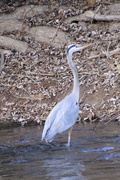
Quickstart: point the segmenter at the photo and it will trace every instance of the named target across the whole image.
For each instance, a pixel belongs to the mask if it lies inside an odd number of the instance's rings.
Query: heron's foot
[[[70,147],[70,143],[66,143],[65,145],[66,147]]]

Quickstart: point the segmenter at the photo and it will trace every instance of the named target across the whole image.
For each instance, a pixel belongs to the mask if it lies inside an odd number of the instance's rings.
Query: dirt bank
[[[10,4],[3,3],[0,9],[0,43],[1,63],[0,67],[1,73],[1,84],[0,91],[1,111],[0,126],[36,124],[41,124],[46,118],[49,112],[55,104],[61,100],[66,95],[70,93],[73,85],[73,77],[66,60],[65,53],[67,46],[74,43],[78,44],[87,43],[91,43],[94,45],[80,53],[74,54],[73,58],[78,70],[81,87],[80,112],[79,121],[98,121],[102,122],[115,120],[119,122],[120,120],[120,36],[120,4],[109,2],[107,1],[103,3],[99,2],[91,7],[86,2],[68,1],[64,1],[49,3],[46,1],[33,1],[31,6],[27,0],[27,4],[23,1]]]

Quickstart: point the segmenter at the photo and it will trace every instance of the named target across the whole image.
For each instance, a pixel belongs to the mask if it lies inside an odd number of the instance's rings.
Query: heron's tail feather
[[[43,137],[42,136],[41,141],[45,140],[47,142],[52,142],[55,137],[56,134],[52,135],[54,134],[48,134],[48,133]]]

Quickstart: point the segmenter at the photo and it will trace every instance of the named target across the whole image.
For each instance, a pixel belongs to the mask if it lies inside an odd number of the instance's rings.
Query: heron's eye
[[[75,47],[78,48],[80,46],[76,45]]]

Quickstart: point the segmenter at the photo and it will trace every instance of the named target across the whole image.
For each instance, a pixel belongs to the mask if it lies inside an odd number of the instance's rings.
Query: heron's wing
[[[61,105],[62,105],[62,101],[64,100],[60,101],[58,104],[57,103],[49,114],[45,122],[45,123],[42,135],[42,140],[46,138],[45,137],[47,133],[51,127],[56,117],[57,112],[58,112]]]
[[[46,121],[45,126],[43,132],[42,139],[47,139],[48,141],[52,141],[52,140],[57,133],[60,133],[64,131],[73,126],[77,119],[79,110],[79,107],[73,94],[71,94],[57,104],[50,113]]]
[[[79,111],[79,107],[73,94],[69,95],[71,96],[66,97],[65,102],[64,100],[64,105],[62,105],[62,106],[57,113],[55,120],[52,125],[51,130],[53,129],[54,132],[54,129],[56,129],[57,133],[61,133],[66,130],[73,126],[75,123],[77,119]]]

